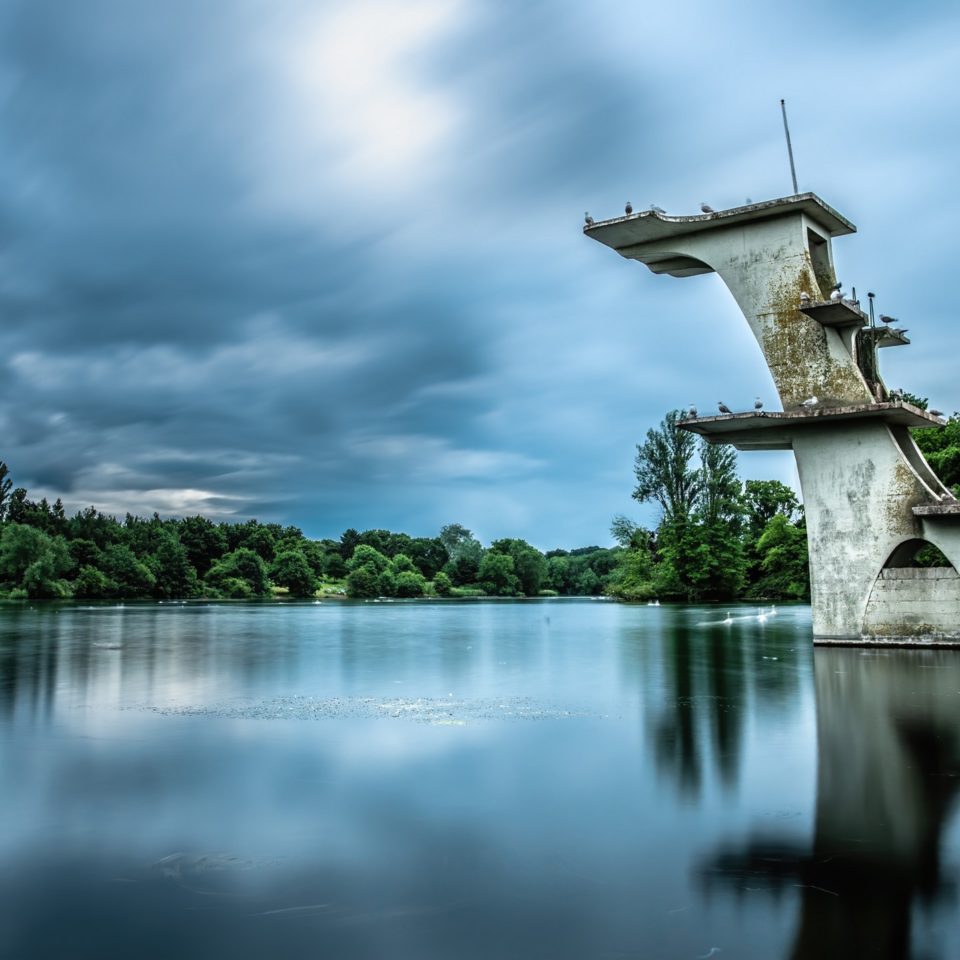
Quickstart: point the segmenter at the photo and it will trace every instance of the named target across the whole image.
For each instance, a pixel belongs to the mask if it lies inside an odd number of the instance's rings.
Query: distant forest
[[[669,600],[693,602],[737,599],[804,600],[810,596],[804,511],[792,490],[778,481],[738,480],[736,452],[728,446],[710,446],[676,427],[680,414],[673,410],[636,450],[634,499],[659,504],[662,519],[655,530],[644,529],[622,515],[613,519],[611,533],[618,546],[540,551],[522,539],[504,538],[484,547],[464,525],[449,523],[434,537],[414,537],[381,529],[344,531],[339,539],[310,540],[296,527],[255,521],[216,523],[201,516],[172,519],[109,516],[90,506],[68,518],[61,501],[30,500],[26,488],[14,487],[7,465],[0,461],[0,599],[254,599],[274,597],[514,597],[605,595],[627,601]],[[960,495],[960,416],[954,414],[945,427],[914,430],[915,439],[940,477]],[[907,397],[925,407],[924,399]]]

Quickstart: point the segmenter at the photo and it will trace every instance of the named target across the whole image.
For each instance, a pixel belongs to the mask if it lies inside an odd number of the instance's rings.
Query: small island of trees
[[[672,411],[636,450],[634,499],[659,504],[662,518],[654,531],[642,528],[624,516],[615,517],[610,530],[617,546],[551,550],[544,553],[522,539],[503,538],[484,547],[464,525],[445,525],[435,537],[417,537],[381,529],[344,531],[338,539],[309,540],[298,527],[256,521],[217,523],[201,516],[171,518],[106,515],[91,506],[68,518],[60,499],[32,501],[24,487],[14,487],[7,465],[0,460],[0,599],[214,599],[251,600],[282,596],[294,598],[338,596],[355,598],[605,596],[627,601],[668,600],[694,602],[740,599],[805,600],[810,596],[804,511],[791,488],[775,480],[739,480],[734,448],[709,445],[677,427],[680,411]],[[960,496],[960,415],[954,414],[945,427],[914,430],[915,439],[940,477]]]

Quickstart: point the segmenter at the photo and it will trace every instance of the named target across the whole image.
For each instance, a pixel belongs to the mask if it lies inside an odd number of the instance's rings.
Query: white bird
[[[776,610],[775,605],[771,605],[771,607],[769,615],[771,616],[776,615]]]
[[[627,200],[625,207],[625,214],[629,215],[633,213],[633,207],[631,202]]]
[[[811,299],[809,293],[803,290],[800,294],[800,299],[801,303],[809,303]]]
[[[700,203],[700,209],[703,213],[708,214],[716,212],[713,208],[704,202]]]
[[[590,212],[585,212],[584,216],[586,225],[592,225],[594,222],[594,218],[588,213]]]
[[[697,407],[693,404],[691,404],[687,415],[691,418],[697,418],[698,414]]]
[[[721,414],[731,414],[732,412],[728,406],[721,401],[718,403],[718,407]]]
[[[891,332],[895,334],[902,335],[906,334],[909,330],[909,328],[892,327]]]
[[[767,619],[767,614],[764,610],[756,617],[760,623],[765,623]]]
[[[801,402],[800,407],[810,408],[814,406],[818,403],[818,399],[816,396],[812,396]]]
[[[662,208],[655,204],[651,203],[650,207],[650,211],[659,214],[666,214],[666,211]]]
[[[842,299],[842,295],[839,289],[834,289],[830,295],[830,300],[833,302],[838,302]]]
[[[933,416],[939,418],[943,418],[944,416],[943,412],[938,410],[933,409],[929,409],[928,412]]]
[[[725,620],[721,621],[724,625],[728,625],[732,624],[733,620],[731,614],[728,612]]]
[[[763,409],[763,404],[762,400],[758,397],[756,397],[754,407],[755,411],[759,412]]]

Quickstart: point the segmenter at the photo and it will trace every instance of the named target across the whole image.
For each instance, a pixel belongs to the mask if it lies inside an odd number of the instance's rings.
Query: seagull
[[[704,202],[700,203],[700,209],[703,213],[708,214],[716,212],[713,208]]]
[[[943,412],[935,409],[931,409],[927,411],[933,416],[939,418],[943,418],[944,416]]]
[[[906,334],[909,330],[909,328],[894,327],[890,328],[892,333],[902,335]]]
[[[756,397],[754,405],[754,409],[758,412],[762,410],[763,406],[762,400],[758,397]]]
[[[800,406],[806,408],[810,408],[814,406],[818,403],[818,398],[815,396],[811,396],[811,397],[801,402]]]
[[[842,296],[841,292],[839,288],[835,288],[830,295],[830,300],[833,302],[838,302],[842,300]]]
[[[811,299],[809,294],[805,291],[801,291],[800,296],[800,301],[805,304],[810,302]]]
[[[758,622],[765,623],[768,615],[765,611],[761,611],[761,613],[757,615]]]
[[[625,207],[625,212],[628,216],[633,213],[633,207],[631,202],[627,200]]]
[[[590,212],[585,212],[584,217],[586,225],[592,225],[594,222],[594,218],[588,213]]]
[[[731,414],[732,412],[728,406],[723,402],[718,402],[718,407],[721,414]]]
[[[659,214],[666,214],[666,211],[662,208],[655,204],[651,203],[650,207],[650,211]]]
[[[879,318],[882,324],[891,325],[898,323],[898,319],[885,315],[881,314]]]
[[[752,199],[750,197],[746,197],[745,200],[745,205],[749,205],[753,203]]]
[[[698,418],[698,412],[696,406],[693,404],[691,404],[687,415],[691,418]]]
[[[725,620],[721,621],[724,625],[728,625],[732,624],[733,620],[730,612],[728,612]]]

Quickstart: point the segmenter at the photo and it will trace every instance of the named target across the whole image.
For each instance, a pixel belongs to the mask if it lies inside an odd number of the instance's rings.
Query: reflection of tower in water
[[[704,874],[708,881],[718,877],[738,889],[801,890],[800,921],[792,953],[794,959],[876,957],[888,960],[937,955],[918,951],[925,931],[914,929],[915,906],[926,905],[928,917],[935,917],[949,890],[941,866],[941,843],[960,785],[960,661],[953,652],[889,650],[875,653],[838,649],[817,649],[815,656],[819,756],[816,824],[812,851],[804,844],[779,837],[762,838],[712,857]]]

